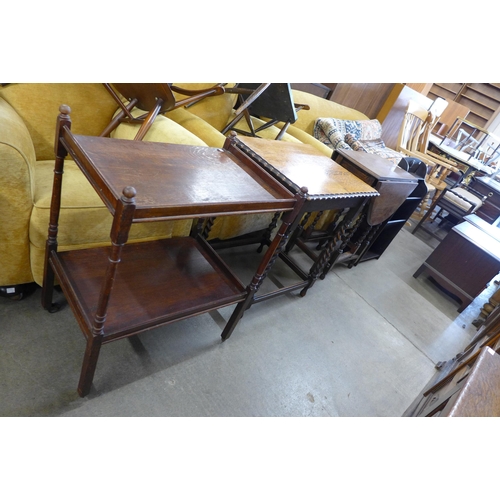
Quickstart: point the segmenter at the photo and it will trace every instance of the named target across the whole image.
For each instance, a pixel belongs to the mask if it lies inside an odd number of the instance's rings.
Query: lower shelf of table
[[[231,272],[206,242],[187,237],[132,244],[124,246],[110,298],[104,329],[103,343],[157,326],[243,301],[246,295],[245,287]],[[91,335],[96,308],[108,261],[109,247],[52,253],[50,261],[66,297],[74,312],[85,335]]]

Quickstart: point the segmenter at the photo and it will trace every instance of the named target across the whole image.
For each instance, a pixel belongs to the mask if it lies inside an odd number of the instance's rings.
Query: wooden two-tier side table
[[[377,190],[370,186],[312,146],[307,144],[268,140],[250,137],[232,137],[230,140],[241,156],[261,167],[297,197],[301,192],[301,186],[307,186],[307,193],[301,209],[296,211],[296,217],[290,229],[291,234],[286,246],[279,256],[298,276],[300,281],[267,293],[253,296],[253,302],[258,302],[292,290],[301,289],[300,293],[303,297],[320,275],[334,252],[345,247],[358,222],[358,215],[369,200],[380,195]],[[307,223],[312,213],[319,217],[324,211],[336,211],[335,223],[331,224],[332,230],[324,236],[321,251],[314,252],[307,244],[305,236]],[[289,254],[294,245],[298,246],[314,261],[310,269],[305,269]],[[272,234],[273,222],[269,229],[263,243],[269,243],[269,235]],[[308,228],[314,226],[314,222]]]
[[[57,279],[87,341],[78,389],[81,397],[89,393],[102,345],[168,323],[230,305],[236,306],[222,334],[224,340],[230,335],[286,242],[291,224],[304,201],[304,191],[294,195],[261,168],[234,155],[229,144],[227,149],[124,140],[76,135],[72,133],[68,106],[61,106],[57,124],[55,169],[42,298],[43,308],[52,309],[54,279]],[[244,286],[195,228],[189,237],[171,238],[147,242],[126,244],[131,225],[150,221],[207,218],[217,216],[284,211],[283,222],[262,259],[250,284]],[[58,252],[57,239],[64,161],[68,153],[73,158],[112,214],[111,246],[63,252]]]

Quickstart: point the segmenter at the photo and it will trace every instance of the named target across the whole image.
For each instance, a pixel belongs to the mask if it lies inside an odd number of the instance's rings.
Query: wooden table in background
[[[367,204],[364,223],[359,229],[352,241],[356,241],[349,254],[345,254],[344,261],[350,261],[350,267],[362,261],[380,257],[397,234],[401,229],[422,200],[422,195],[413,195],[419,184],[419,179],[388,160],[377,155],[356,151],[339,149],[335,151],[332,157],[335,161],[374,188],[379,192],[380,196],[373,199]]]
[[[300,288],[302,297],[324,271],[335,251],[346,246],[356,227],[351,226],[369,201],[379,197],[379,192],[340,165],[318,151],[312,145],[245,137],[232,137],[231,140],[240,157],[255,162],[292,193],[297,196],[304,187],[307,191],[305,201],[292,226],[290,239],[285,250],[279,254],[280,258],[299,276],[300,280],[292,285],[259,296],[255,295],[253,301],[257,302]],[[328,210],[338,211],[340,221],[325,238],[325,243],[321,251],[315,252],[302,243],[304,226],[310,215],[315,212],[321,213]],[[296,244],[314,261],[308,270],[302,268],[290,255],[290,251]],[[271,233],[272,223],[267,234]]]
[[[457,311],[462,312],[486,287],[491,280],[500,272],[500,241],[469,221],[465,221],[453,228],[434,250],[426,260],[413,275],[416,279],[422,272],[433,278],[441,286],[459,299],[462,303]]]

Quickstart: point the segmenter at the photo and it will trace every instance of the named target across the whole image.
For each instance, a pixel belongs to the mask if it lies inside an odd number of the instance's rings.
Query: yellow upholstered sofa
[[[55,125],[60,104],[67,104],[71,107],[72,129],[76,134],[99,135],[110,121],[117,109],[117,105],[102,84],[50,84],[20,84],[0,86],[0,287],[3,291],[18,289],[17,285],[32,283],[42,284],[45,243],[47,235],[53,176]],[[61,250],[108,245],[112,217],[75,163],[67,159],[65,166],[62,205],[58,242]],[[144,140],[178,143],[202,146],[221,147],[225,138],[220,132],[233,116],[234,93],[207,98],[187,109],[180,108],[157,118]],[[346,119],[368,119],[362,113],[306,93],[293,90],[294,102],[308,104],[311,109],[300,111],[296,122],[290,126],[283,140],[310,143],[330,157],[331,150],[312,136],[315,118],[329,116]],[[189,233],[192,224],[190,220],[133,225],[130,240],[135,241],[185,235]],[[268,221],[267,217],[226,217],[216,221],[210,236],[225,239],[265,227]],[[111,136],[132,140],[139,125],[121,124]],[[178,83],[183,88],[207,88],[213,84]],[[272,130],[267,130],[264,136],[272,138],[277,134]]]

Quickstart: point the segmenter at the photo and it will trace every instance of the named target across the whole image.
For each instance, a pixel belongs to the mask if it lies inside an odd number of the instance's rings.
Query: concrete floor
[[[489,288],[461,314],[457,313],[458,304],[424,277],[416,279],[411,276],[431,252],[435,242],[402,230],[381,259],[363,263],[352,269],[336,265],[323,281],[318,281],[302,299],[294,292],[254,305],[245,315],[228,341],[221,343],[220,335],[233,307],[188,319],[104,346],[101,352],[91,393],[83,399],[78,396],[76,390],[85,345],[83,336],[68,305],[53,315],[40,307],[40,289],[19,302],[0,297],[0,416],[176,416],[183,417],[301,416],[350,417],[401,416],[433,374],[435,363],[452,357],[466,345],[476,331],[471,323],[493,290]],[[236,267],[241,266],[252,247],[224,252],[225,257]],[[289,271],[276,265],[275,281],[286,282]]]

